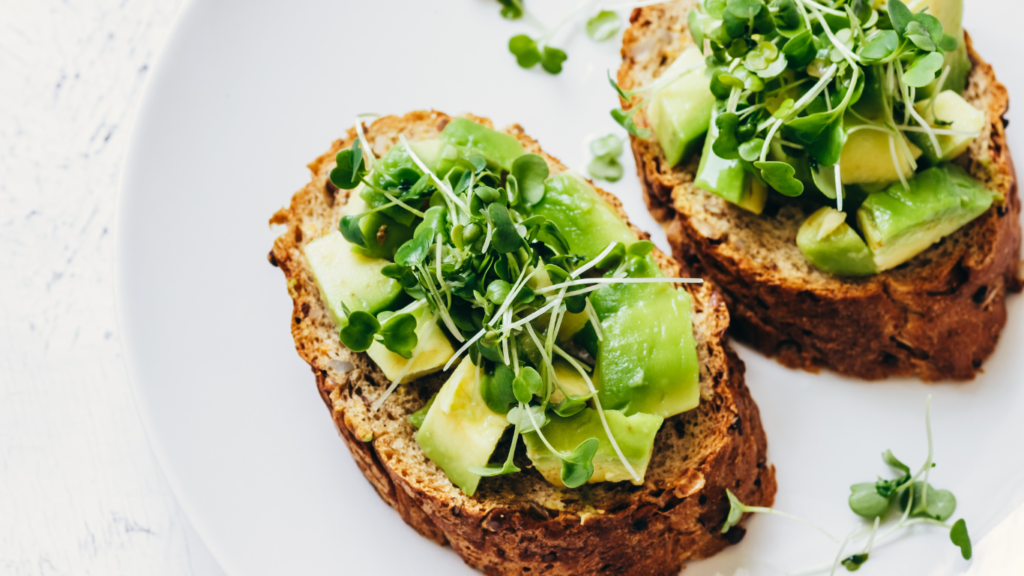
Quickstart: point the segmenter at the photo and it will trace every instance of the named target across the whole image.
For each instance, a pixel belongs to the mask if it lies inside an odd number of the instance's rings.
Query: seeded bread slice
[[[284,272],[294,305],[290,323],[297,351],[314,371],[318,390],[361,470],[380,495],[419,533],[441,544],[450,544],[468,565],[490,574],[516,574],[533,571],[555,574],[623,573],[640,574],[677,574],[685,560],[707,557],[740,540],[746,531],[740,525],[720,535],[729,507],[725,492],[729,488],[748,504],[770,506],[776,490],[774,467],[766,463],[766,440],[757,409],[744,382],[744,366],[723,338],[730,319],[720,294],[709,284],[687,287],[694,299],[694,323],[700,361],[701,405],[695,410],[666,420],[658,435],[644,485],[600,483],[577,489],[555,488],[530,467],[524,452],[515,461],[524,473],[483,479],[474,497],[466,497],[422,452],[405,417],[421,407],[446,378],[442,373],[400,386],[377,413],[369,408],[390,383],[366,354],[345,350],[321,300],[301,247],[336,228],[349,193],[333,186],[327,178],[338,150],[351,146],[356,131],[352,130],[309,166],[313,180],[293,196],[290,207],[278,211],[270,221],[288,228],[275,242],[268,259]],[[441,113],[423,111],[381,118],[365,129],[369,144],[380,157],[404,134],[411,141],[436,137],[451,118]],[[516,125],[504,129],[520,140],[526,150],[544,156],[554,174],[567,170]],[[679,265],[659,251],[655,255],[665,274],[679,274]],[[625,220],[619,201],[607,192],[599,191]],[[488,119],[469,117],[490,127]]]
[[[913,374],[926,381],[972,379],[995,346],[1007,316],[1005,299],[1008,292],[1020,292],[1020,208],[1015,175],[1004,132],[1009,93],[974,50],[968,36],[967,43],[973,68],[963,97],[987,114],[988,128],[957,161],[976,178],[1005,197],[982,216],[902,266],[866,279],[850,279],[823,274],[806,261],[796,244],[796,232],[809,213],[796,202],[770,204],[759,217],[693,185],[700,155],[686,159],[678,166],[669,166],[656,140],[632,139],[632,147],[647,206],[655,217],[665,223],[675,257],[722,289],[732,315],[732,334],[787,366],[815,371],[822,367],[867,380]],[[685,16],[697,0],[682,0],[634,10],[624,36],[618,80],[625,89],[646,85],[661,74],[692,41]],[[640,111],[638,124],[648,123]]]

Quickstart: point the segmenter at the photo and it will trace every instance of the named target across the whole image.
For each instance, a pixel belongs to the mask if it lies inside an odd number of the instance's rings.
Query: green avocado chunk
[[[307,244],[303,250],[330,316],[337,326],[344,326],[346,315],[345,308],[352,312],[363,311],[374,314],[391,306],[402,293],[401,286],[394,280],[383,275],[380,270],[391,262],[380,258],[370,258],[353,252],[351,244],[336,230]]]
[[[458,146],[468,150],[469,154],[463,153],[463,157],[474,154],[479,154],[503,170],[510,171],[514,160],[525,153],[520,142],[514,137],[489,128],[465,118],[453,118],[442,131],[439,138],[441,142]]]
[[[509,424],[505,414],[496,414],[489,409],[480,394],[480,372],[467,356],[458,366],[437,394],[429,408],[415,437],[426,456],[443,470],[451,482],[462,489],[469,496],[473,496],[481,477],[468,471],[472,468],[486,466],[505,429]]]
[[[991,206],[995,195],[961,168],[951,164],[943,164],[923,171],[909,180],[909,191],[899,183],[894,183],[883,191],[870,194],[858,211],[858,221],[870,248],[874,253],[874,259],[879,272],[893,268],[909,260],[943,238],[980,216]]]
[[[705,67],[703,53],[695,46],[689,46],[661,76],[666,78],[691,70],[655,94],[648,105],[646,112],[666,158],[668,165],[673,166],[696,151],[702,137],[707,133],[716,99],[710,90],[710,80],[704,73]]]
[[[624,411],[627,415],[641,412],[667,417],[696,407],[699,401],[699,367],[691,320],[691,302],[689,294],[666,283],[610,285],[591,294],[591,301],[600,320],[604,338],[597,342],[595,385],[604,408]],[[534,209],[534,213],[545,215],[560,227],[573,252],[591,258],[597,256],[614,240],[629,246],[637,241],[637,237],[588,183],[564,173],[548,180],[544,199]],[[658,277],[663,274],[651,258],[633,259],[627,270],[629,277]]]
[[[638,241],[636,236],[614,211],[596,192],[590,184],[580,178],[566,173],[550,177],[545,184],[545,195],[541,202],[533,207],[533,213],[542,215],[557,224],[568,242],[572,252],[590,257],[598,256],[612,241],[618,241],[628,246]]]
[[[710,120],[708,135],[705,142],[695,181],[697,187],[715,194],[755,214],[760,214],[763,210],[767,197],[767,188],[742,166],[739,159],[729,160],[719,157],[711,147],[718,135],[718,129],[715,122],[721,110],[715,106]]]
[[[411,312],[417,323],[415,331],[418,339],[417,351],[410,360],[388,349],[380,342],[375,341],[366,352],[390,381],[402,383],[410,382],[422,376],[433,373],[441,369],[455,352],[437,320],[433,318],[425,306]]]
[[[666,417],[696,408],[699,402],[699,365],[691,320],[692,303],[689,293],[665,283],[611,285],[594,292],[591,301],[600,320],[604,337],[598,344],[595,372],[601,403],[606,409],[621,410],[628,415],[640,412]],[[630,278],[659,277],[662,273],[652,259],[634,259],[627,269]]]
[[[877,272],[871,251],[860,236],[845,222],[846,214],[827,206],[818,210],[807,219],[798,231],[797,243],[807,260],[823,272],[841,276],[868,276]]]
[[[921,101],[915,106],[923,119],[933,127],[953,130],[966,133],[980,134],[987,122],[984,112],[976,108],[951,89],[938,94],[932,99]],[[937,135],[936,138],[939,148],[935,148],[927,134],[919,132],[908,133],[909,138],[923,150],[925,156],[931,164],[937,164],[943,161],[952,160],[964,153],[976,138],[974,135]]]
[[[609,441],[597,410],[586,408],[571,417],[561,417],[549,411],[550,422],[540,430],[553,448],[565,454],[570,453],[582,442],[590,438],[598,438],[599,445],[593,460],[594,472],[588,483],[630,481],[638,485],[642,483],[652,452],[655,437],[664,419],[659,416],[639,413],[628,416],[617,410],[606,410],[605,414],[611,433],[626,459],[640,478],[640,482],[634,482]],[[557,486],[563,486],[561,479],[561,460],[547,448],[536,432],[529,432],[523,435],[528,455],[536,468],[548,481]]]

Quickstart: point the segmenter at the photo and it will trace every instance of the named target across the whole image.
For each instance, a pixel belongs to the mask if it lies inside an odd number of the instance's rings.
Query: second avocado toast
[[[618,81],[624,91],[655,84],[684,65],[703,69],[665,88],[636,118],[638,125],[651,127],[658,137],[631,138],[646,201],[656,218],[669,222],[668,235],[677,257],[721,287],[732,312],[734,334],[787,365],[815,370],[822,367],[866,379],[913,374],[925,380],[972,379],[995,347],[1007,316],[1005,296],[1020,291],[1020,201],[1004,128],[1009,94],[960,29],[961,0],[931,0],[838,3],[796,0],[736,2],[683,0],[636,9],[624,37]],[[760,120],[757,130],[787,122],[759,160],[743,147],[762,141],[734,125],[738,155],[717,135],[730,124],[710,121],[706,114],[698,120],[684,104],[699,101],[710,112],[732,90],[726,106],[739,121]],[[841,154],[822,162],[822,140],[807,143],[808,127],[831,114]],[[706,156],[731,166],[750,190],[732,189],[710,178]],[[694,46],[690,25],[700,26],[709,47],[706,60]],[[734,18],[740,8],[757,12],[750,27]],[[842,81],[850,83],[851,71],[859,89],[844,92]],[[829,88],[827,74],[835,74],[837,89]],[[737,155],[725,161],[711,151]],[[779,177],[778,168],[791,171],[791,178]],[[768,191],[763,176],[774,181],[775,189]],[[683,147],[681,139],[707,147]],[[839,179],[847,197],[835,194]],[[852,21],[859,20],[858,32],[850,33]],[[833,40],[854,48],[833,48]]]
[[[402,117],[383,117],[367,127],[361,139],[355,129],[309,166],[314,177],[271,222],[287,226],[269,257],[285,273],[293,302],[292,331],[297,350],[314,372],[319,392],[358,465],[380,496],[423,536],[451,545],[468,564],[491,574],[620,572],[674,575],[686,560],[709,556],[743,537],[742,526],[721,532],[730,508],[726,489],[750,505],[771,506],[776,486],[758,411],[743,381],[743,365],[723,340],[729,316],[713,285],[692,283],[676,290],[656,278],[679,276],[679,265],[641,240],[646,236],[628,224],[618,200],[571,173],[514,125],[499,134],[481,117],[452,118],[437,112],[415,112]],[[470,338],[485,319],[464,314],[450,329],[439,307],[423,308],[414,284],[387,257],[416,267],[419,257],[396,244],[416,246],[417,239],[439,253],[484,255],[493,240],[515,255],[520,241],[540,238],[541,214],[558,223],[543,237],[557,249],[543,256],[555,286],[614,283],[585,302],[570,303],[584,322],[553,318],[538,336],[501,341],[482,328],[487,344],[474,347]],[[546,288],[532,283],[528,297],[518,298],[527,270],[540,270],[526,254],[518,281],[509,255],[499,266],[512,266],[483,290],[462,293],[488,310],[509,300],[528,307]],[[460,210],[457,197],[437,195],[469,189],[467,209],[484,216],[477,201],[512,207],[535,215],[504,227],[502,207],[487,208],[486,237],[464,227],[432,228],[439,212]],[[375,189],[340,190],[331,180],[355,189],[362,159],[356,140],[368,143],[381,174],[409,182],[389,189],[397,195],[376,204]],[[427,219],[413,229],[373,215],[412,197]],[[545,338],[580,376],[529,346]],[[446,163],[451,190],[426,169]],[[561,242],[584,257],[558,257]],[[404,317],[414,317],[418,338],[410,338]],[[454,268],[434,267],[426,277],[454,273]],[[599,390],[579,386],[590,371]],[[361,198],[360,218],[343,219]],[[632,384],[616,392],[611,385],[625,376]],[[432,180],[437,194],[415,195]],[[469,357],[456,358],[451,347],[471,349]],[[429,241],[451,237],[456,250]],[[600,336],[586,318],[601,317]],[[433,313],[429,323],[406,310]],[[422,341],[438,354],[422,357]],[[565,314],[561,295],[553,310]],[[602,427],[624,442],[610,442]],[[693,334],[675,334],[689,323]],[[627,289],[621,278],[641,283]],[[452,370],[432,374],[447,362]],[[665,300],[669,309],[649,308]],[[502,370],[516,373],[505,383]],[[543,391],[557,383],[559,394]],[[659,333],[638,337],[655,326]],[[596,359],[593,371],[583,365]]]

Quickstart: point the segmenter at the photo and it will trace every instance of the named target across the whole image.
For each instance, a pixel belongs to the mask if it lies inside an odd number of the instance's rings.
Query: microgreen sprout
[[[889,139],[890,156],[900,181],[909,188],[905,168],[918,169],[904,132],[923,132],[933,149],[939,150],[938,135],[955,135],[925,121],[925,113],[950,74],[945,55],[959,47],[958,40],[944,31],[940,20],[925,11],[913,11],[900,0],[881,2],[834,0],[702,0],[688,12],[689,33],[706,58],[698,67],[709,79],[717,110],[712,151],[725,160],[740,160],[743,168],[784,196],[801,196],[808,188],[820,190],[842,212],[845,196],[839,163],[845,142],[857,129],[883,131]],[[637,116],[656,96],[691,71],[672,68],[645,86],[626,88],[609,79],[624,105],[612,111],[613,118],[635,138],[649,139],[653,132]],[[919,90],[930,89],[933,97],[915,106]],[[847,114],[857,119],[856,125],[846,126]]]
[[[594,139],[590,143],[589,148],[593,158],[589,164],[587,169],[590,177],[616,183],[623,175],[623,167],[619,160],[623,149],[623,140],[614,134]]]
[[[507,165],[440,141],[412,143],[403,134],[388,154],[377,159],[369,149],[361,126],[353,143],[337,155],[338,166],[331,171],[331,181],[358,194],[368,207],[362,213],[343,215],[338,227],[354,249],[388,260],[380,274],[394,281],[404,294],[394,310],[377,313],[347,309],[338,334],[343,345],[358,353],[379,346],[400,357],[398,374],[370,407],[378,411],[407,377],[424,369],[420,360],[435,333],[444,334],[457,349],[444,366],[445,372],[463,356],[470,356],[483,403],[513,426],[512,443],[502,461],[471,470],[481,476],[518,473],[513,457],[521,435],[540,440],[562,464],[561,479],[566,486],[577,487],[590,480],[594,470],[593,459],[601,443],[608,443],[634,482],[642,479],[623,453],[606,419],[597,388],[591,378],[590,357],[572,346],[560,347],[556,340],[567,314],[585,314],[600,339],[603,320],[589,300],[594,292],[628,284],[700,282],[690,278],[632,277],[634,266],[649,259],[654,244],[643,240],[627,246],[614,241],[592,258],[573,253],[559,225],[540,210],[548,193],[550,166],[543,156],[523,153]],[[583,438],[577,445],[556,450],[544,430],[553,418],[570,416],[591,408],[599,415],[606,438]],[[588,387],[585,395],[567,393],[554,368],[556,356],[580,372]],[[597,148],[607,155],[621,150],[621,141],[603,140]],[[422,424],[427,413],[420,411],[409,422]]]
[[[583,0],[573,9],[561,18],[557,24],[549,28],[545,27],[526,9],[522,0],[497,0],[502,6],[501,15],[507,19],[514,20],[525,17],[537,28],[543,30],[541,36],[535,38],[526,34],[518,34],[510,39],[508,45],[509,52],[514,55],[519,66],[528,69],[540,64],[545,71],[551,74],[561,74],[563,64],[568,57],[564,50],[551,45],[560,32],[589,13],[584,29],[588,37],[597,42],[602,42],[614,38],[623,27],[623,20],[616,11],[650,4],[650,2],[637,2],[608,6],[609,2],[597,0]]]
[[[951,542],[960,548],[963,559],[969,560],[973,552],[964,518],[950,525],[945,522],[955,513],[956,499],[948,490],[937,490],[928,483],[928,476],[933,466],[934,448],[931,427],[931,394],[926,398],[925,423],[928,450],[925,462],[916,473],[911,474],[911,468],[896,458],[889,449],[882,454],[882,461],[899,474],[896,478],[853,484],[848,505],[855,514],[873,520],[870,528],[857,527],[844,538],[832,562],[796,574],[810,574],[827,570],[834,575],[840,565],[851,571],[856,571],[868,560],[873,549],[893,541],[891,537],[914,524],[930,524],[948,529]],[[768,513],[799,521],[814,527],[834,541],[838,541],[831,534],[811,522],[770,508],[744,505],[731,491],[726,490],[731,507],[720,531],[724,533],[740,522],[743,513]],[[880,523],[894,505],[903,511],[895,525],[879,535]],[[866,542],[861,552],[844,557],[843,553],[849,543],[866,537]]]

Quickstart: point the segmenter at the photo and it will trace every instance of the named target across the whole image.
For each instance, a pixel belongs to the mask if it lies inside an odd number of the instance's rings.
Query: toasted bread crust
[[[764,215],[758,217],[692,185],[699,158],[685,159],[678,167],[667,166],[658,142],[630,139],[646,202],[653,216],[668,224],[668,237],[676,257],[722,288],[733,319],[732,334],[787,366],[815,371],[822,367],[869,380],[912,374],[926,381],[972,379],[994,349],[1006,320],[1006,294],[1020,291],[1020,202],[1013,165],[1006,143],[1003,117],[1008,107],[1008,93],[987,63],[975,52],[968,35],[967,44],[973,67],[964,97],[988,115],[988,129],[957,162],[1004,198],[985,214],[899,268],[864,279],[841,278],[822,273],[806,262],[795,243],[796,232],[806,215],[798,204],[768,206]],[[634,10],[623,43],[619,81],[626,89],[647,83],[662,72],[686,46],[692,44],[685,17],[694,0],[683,0]]]
[[[268,259],[285,273],[293,303],[291,325],[297,351],[313,370],[321,396],[361,470],[384,501],[396,509],[408,525],[435,542],[450,544],[466,563],[491,575],[540,571],[551,574],[579,574],[603,571],[627,574],[676,574],[685,560],[708,557],[743,537],[744,529],[739,525],[723,536],[718,530],[728,513],[727,488],[752,505],[771,506],[776,488],[774,468],[766,463],[767,446],[758,411],[743,380],[744,366],[723,339],[730,318],[720,295],[709,285],[690,287],[701,367],[701,407],[668,420],[659,433],[644,486],[600,483],[575,490],[554,488],[522,460],[522,474],[484,479],[472,499],[451,485],[441,470],[424,457],[404,416],[419,408],[442,384],[444,375],[430,376],[399,387],[376,414],[368,408],[389,383],[366,354],[349,352],[340,344],[301,251],[304,244],[334,229],[348,193],[329,185],[328,174],[337,151],[350,145],[355,136],[354,129],[311,164],[312,182],[294,195],[290,207],[276,213],[270,223],[287,225],[287,229],[276,241]],[[402,117],[383,117],[365,130],[376,155],[382,155],[402,133],[411,140],[436,136],[450,118],[438,112],[415,112]],[[544,154],[518,125],[505,130],[519,139],[528,151]],[[678,273],[678,263],[658,252],[659,264],[669,273]],[[544,155],[555,174],[566,169],[556,159]],[[605,198],[626,218],[617,199],[602,191]],[[488,126],[488,119],[469,117]]]

